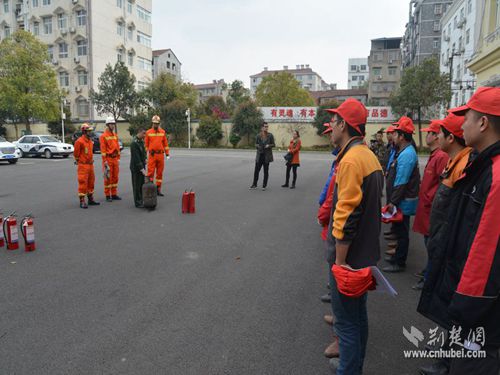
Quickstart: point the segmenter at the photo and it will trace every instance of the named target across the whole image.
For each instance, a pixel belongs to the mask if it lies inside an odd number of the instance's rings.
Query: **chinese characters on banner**
[[[265,121],[272,122],[313,122],[317,112],[317,107],[260,107]],[[367,107],[368,113],[368,123],[379,122],[387,123],[390,122],[394,122],[396,119],[393,114],[390,107]]]

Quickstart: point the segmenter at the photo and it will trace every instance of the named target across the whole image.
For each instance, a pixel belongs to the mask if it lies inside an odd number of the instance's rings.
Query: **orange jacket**
[[[105,129],[107,130],[101,135],[99,139],[100,141],[100,145],[101,155],[104,160],[107,157],[116,158],[120,158],[120,150],[117,133],[112,133],[109,129]]]
[[[290,164],[294,165],[295,164],[300,164],[299,153],[299,152],[301,148],[301,140],[299,139],[298,138],[296,142],[292,139],[289,146],[288,151],[293,154],[293,157],[290,163]]]
[[[145,146],[148,151],[163,152],[163,150],[168,157],[169,151],[168,141],[166,137],[166,133],[162,128],[158,128],[157,132],[154,128],[150,128],[152,129],[147,130],[145,138]]]
[[[81,135],[77,140],[74,145],[74,151],[73,155],[77,163],[82,164],[93,164],[93,144],[92,140],[88,138],[84,135]]]

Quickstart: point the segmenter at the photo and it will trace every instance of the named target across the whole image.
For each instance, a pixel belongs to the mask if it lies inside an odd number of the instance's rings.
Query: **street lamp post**
[[[61,104],[61,119],[62,135],[62,139],[64,144],[65,142],[65,131],[64,122],[66,118],[65,118],[66,116],[64,112],[64,105],[66,104],[66,100],[64,99],[62,99]]]
[[[188,108],[185,113],[185,114],[187,118],[188,126],[188,149],[191,149],[191,123],[190,125],[191,120],[190,115],[190,108]]]

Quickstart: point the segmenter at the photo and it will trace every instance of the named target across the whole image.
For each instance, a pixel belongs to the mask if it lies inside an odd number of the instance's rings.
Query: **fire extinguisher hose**
[[[24,227],[24,223],[28,218],[26,217],[22,219],[20,223],[21,231],[22,236],[26,244],[26,237]]]

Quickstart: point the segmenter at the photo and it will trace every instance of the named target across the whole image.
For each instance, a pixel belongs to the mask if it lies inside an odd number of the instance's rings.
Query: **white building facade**
[[[367,85],[369,76],[368,62],[368,58],[348,58],[348,89],[355,89]]]
[[[136,78],[138,87],[144,86],[152,80],[152,51],[151,47],[152,27],[151,20],[152,0],[3,0],[0,4],[0,34],[2,38],[19,29],[28,30],[48,46],[50,60],[56,73],[60,88],[64,90],[66,104],[70,109],[74,121],[91,121],[99,119],[89,99],[90,89],[97,90],[98,78],[108,64],[114,65],[118,61],[122,61]]]
[[[175,76],[178,80],[182,80],[181,65],[182,65],[180,61],[175,54],[171,49],[164,49],[162,50],[157,50],[153,51],[153,79],[157,77],[161,72],[165,72]]]
[[[441,47],[440,70],[444,73],[451,73],[451,81],[452,95],[451,106],[454,107],[462,105],[466,103],[472,95],[476,87],[476,79],[474,74],[466,67],[474,54],[477,29],[476,25],[477,11],[480,0],[456,0],[448,9],[442,19],[442,32]]]
[[[286,72],[292,74],[299,83],[301,87],[309,91],[324,91],[336,89],[336,84],[327,84],[318,73],[314,72],[309,65],[296,65],[296,69],[291,69],[287,66],[283,66],[283,70],[269,70],[266,66],[263,71],[257,74],[250,76],[250,82],[251,94],[254,95],[257,88],[265,77],[280,72]]]

